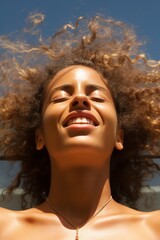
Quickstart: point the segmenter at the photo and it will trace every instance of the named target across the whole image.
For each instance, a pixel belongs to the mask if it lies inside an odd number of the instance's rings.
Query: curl
[[[125,142],[124,143],[124,150],[120,152],[114,150],[111,159],[111,186],[113,197],[120,202],[127,202],[130,206],[134,207],[141,192],[140,191],[146,179],[152,176],[155,171],[160,171],[160,167],[153,160],[155,157],[160,155],[160,144],[159,140],[160,124],[160,70],[159,61],[148,59],[140,49],[142,43],[138,41],[133,29],[123,22],[112,19],[107,19],[102,16],[96,16],[90,19],[80,17],[74,24],[68,23],[47,40],[39,41],[39,37],[35,39],[34,43],[20,40],[9,39],[5,37],[0,37],[1,57],[0,68],[3,91],[0,98],[0,140],[1,152],[8,158],[21,160],[21,169],[15,180],[8,190],[10,193],[17,187],[22,186],[24,191],[22,203],[24,207],[26,202],[25,197],[27,194],[31,195],[31,203],[39,203],[43,201],[43,196],[48,194],[50,185],[50,166],[48,153],[45,148],[43,151],[37,152],[35,145],[34,138],[35,131],[41,122],[41,110],[45,89],[47,85],[58,71],[67,66],[78,64],[88,66],[99,72],[107,82],[110,87],[114,100],[118,118],[119,125],[124,131]],[[44,15],[30,15],[31,27],[28,33],[39,34],[36,27],[44,21]],[[39,182],[41,178],[44,182]]]

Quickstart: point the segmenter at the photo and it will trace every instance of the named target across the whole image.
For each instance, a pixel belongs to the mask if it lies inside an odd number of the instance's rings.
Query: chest
[[[130,225],[118,224],[114,225],[114,224],[103,226],[99,223],[96,227],[88,228],[90,227],[84,227],[80,229],[76,233],[76,230],[66,228],[62,226],[54,225],[54,226],[44,224],[40,225],[35,225],[33,222],[32,224],[23,226],[17,225],[11,227],[0,239],[3,240],[59,240],[90,240],[88,239],[97,240],[121,240],[119,239],[128,240],[143,240],[141,239],[150,240],[159,240],[159,237],[154,234],[151,230],[142,225]]]

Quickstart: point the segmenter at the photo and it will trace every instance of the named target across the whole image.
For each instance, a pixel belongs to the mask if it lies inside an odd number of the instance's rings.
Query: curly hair
[[[132,207],[136,207],[136,201],[140,197],[141,189],[147,179],[153,176],[156,171],[160,171],[160,166],[152,160],[160,155],[159,145],[160,121],[160,71],[159,62],[147,59],[145,55],[140,52],[140,48],[142,44],[138,41],[133,29],[125,23],[101,16],[97,15],[90,19],[80,18],[73,24],[67,24],[50,38],[44,40],[36,27],[44,18],[40,13],[34,16],[30,16],[30,30],[25,30],[25,34],[30,34],[28,42],[14,37],[0,37],[1,54],[0,73],[1,78],[0,115],[0,152],[4,155],[5,159],[9,159],[13,161],[19,159],[22,167],[13,182],[8,188],[7,192],[11,192],[18,187],[22,187],[23,191],[22,200],[22,206],[25,208],[27,201],[25,196],[30,195],[31,204],[40,204],[49,193],[51,175],[50,166],[50,160],[46,148],[37,151],[35,144],[35,131],[41,123],[41,107],[43,102],[44,92],[48,83],[52,80],[56,73],[65,67],[77,64],[88,66],[99,72],[108,82],[114,100],[118,118],[119,126],[124,130],[124,149],[121,151],[114,149],[111,158],[110,178],[112,195],[117,202],[125,203]]]

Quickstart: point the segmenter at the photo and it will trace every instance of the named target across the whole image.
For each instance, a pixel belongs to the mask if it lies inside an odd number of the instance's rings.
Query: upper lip
[[[77,112],[73,112],[68,115],[64,120],[63,122],[63,126],[66,127],[68,122],[72,119],[78,117],[84,117],[89,119],[93,121],[94,125],[97,126],[99,125],[99,123],[97,119],[94,115],[89,112],[75,111]]]

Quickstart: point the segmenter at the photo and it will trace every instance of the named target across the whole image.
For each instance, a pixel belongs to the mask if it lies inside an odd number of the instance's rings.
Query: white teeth
[[[67,123],[68,126],[72,124],[89,124],[94,125],[94,122],[91,120],[87,118],[83,117],[76,117],[78,118],[73,118],[69,120],[68,125]]]

